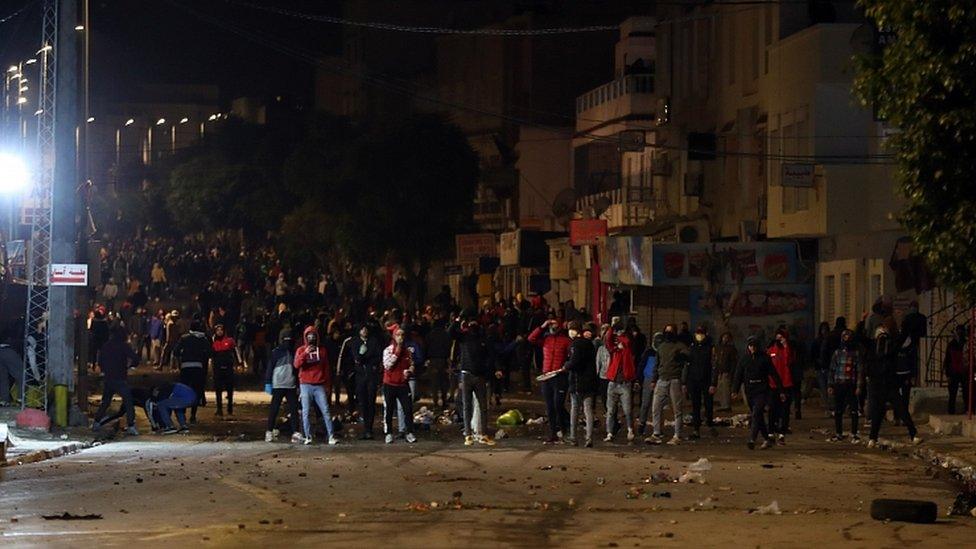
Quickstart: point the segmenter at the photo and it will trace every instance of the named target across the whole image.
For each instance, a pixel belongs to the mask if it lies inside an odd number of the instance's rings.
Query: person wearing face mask
[[[337,370],[342,374],[351,369],[355,385],[356,399],[363,428],[363,432],[358,436],[362,440],[373,440],[373,429],[376,412],[376,404],[377,388],[380,382],[381,352],[380,343],[372,335],[369,325],[363,324],[359,329],[357,334],[348,338],[343,342],[340,352],[340,364]]]
[[[273,442],[278,436],[276,421],[282,402],[287,399],[287,408],[288,420],[292,433],[292,442],[299,442],[304,440],[299,431],[297,424],[298,410],[297,381],[294,368],[294,354],[292,348],[293,337],[291,330],[283,330],[279,335],[279,344],[272,350],[265,373],[265,391],[272,396],[265,436],[265,442]]]
[[[303,337],[305,344],[297,349],[294,359],[294,366],[298,371],[303,428],[305,435],[304,444],[311,444],[313,440],[313,434],[311,422],[311,407],[313,402],[318,406],[325,424],[328,437],[328,444],[333,445],[338,444],[338,440],[334,435],[333,425],[328,400],[326,387],[330,384],[330,374],[328,353],[325,347],[319,345],[318,336],[314,326],[309,326],[304,330]]]
[[[610,353],[610,360],[606,376],[608,383],[607,393],[606,422],[607,432],[604,441],[610,443],[613,439],[613,424],[618,403],[622,409],[627,428],[627,441],[633,441],[635,437],[632,414],[632,399],[633,383],[636,378],[636,371],[630,337],[621,324],[617,321],[606,334],[605,345]]]
[[[643,437],[645,434],[648,417],[652,408],[653,392],[653,385],[652,380],[657,363],[657,351],[664,339],[663,332],[656,332],[651,339],[651,343],[644,352],[636,366],[640,369],[642,382],[641,391],[641,401],[637,429],[637,435]]]
[[[594,406],[596,394],[599,386],[596,370],[595,360],[596,350],[593,344],[593,333],[596,328],[591,323],[581,328],[579,321],[571,321],[569,325],[568,334],[572,342],[566,368],[569,372],[569,390],[571,401],[569,436],[568,443],[577,444],[577,433],[578,419],[581,409],[585,417],[585,447],[592,447],[593,430],[595,421]]]
[[[717,432],[714,427],[713,396],[716,390],[713,380],[712,366],[713,362],[713,345],[705,326],[698,326],[695,331],[692,344],[689,349],[689,361],[682,373],[682,386],[686,397],[690,397],[692,408],[692,420],[693,430],[691,438],[696,439],[700,438],[700,429],[702,421],[701,414],[702,405],[704,404],[706,425],[710,428],[712,436],[717,436]]]
[[[669,401],[674,415],[674,435],[667,444],[674,445],[679,444],[681,440],[680,433],[683,420],[682,408],[683,404],[683,392],[681,388],[682,373],[688,361],[689,349],[683,342],[679,341],[674,325],[668,324],[664,330],[664,340],[658,348],[658,357],[651,381],[653,388],[652,415],[653,434],[644,441],[651,444],[660,444],[662,440],[663,419],[662,415],[665,404]]]
[[[480,325],[475,321],[462,322],[458,317],[449,328],[450,335],[457,342],[458,366],[460,373],[459,383],[461,396],[464,444],[470,446],[476,443],[493,446],[494,441],[483,432],[487,427],[487,402],[488,380],[490,375],[489,354],[486,338]],[[477,430],[472,424],[476,404],[479,412]]]
[[[565,405],[565,398],[568,386],[568,381],[564,368],[571,344],[570,338],[560,329],[559,322],[555,319],[550,319],[532,331],[528,338],[529,342],[541,348],[543,355],[542,368],[543,374],[553,374],[553,376],[541,382],[543,395],[545,399],[550,433],[549,437],[543,441],[547,444],[554,444],[558,442],[563,431],[568,425],[569,420]]]
[[[846,328],[841,335],[841,346],[833,353],[828,374],[828,394],[833,396],[835,401],[834,417],[835,423],[835,435],[828,440],[835,442],[844,441],[843,424],[843,418],[845,410],[850,409],[851,423],[851,439],[852,443],[858,443],[860,439],[858,433],[858,396],[862,393],[863,377],[862,370],[863,366],[861,354],[854,340],[854,333]]]
[[[887,403],[891,402],[896,420],[902,421],[907,428],[910,441],[914,444],[918,444],[922,441],[917,436],[917,430],[899,392],[900,381],[897,371],[897,358],[900,345],[888,332],[887,328],[881,324],[876,330],[873,349],[866,366],[868,390],[871,397],[869,402],[870,418],[870,432],[868,444],[869,449],[878,445],[878,438],[887,407]],[[905,340],[910,336],[904,335]]]
[[[757,437],[761,434],[763,438],[762,449],[768,449],[772,443],[765,419],[765,411],[771,400],[785,401],[786,397],[777,371],[773,366],[767,354],[761,351],[759,340],[752,335],[747,341],[746,353],[742,357],[738,364],[733,378],[731,399],[737,399],[743,388],[750,408],[750,437],[748,443],[749,449],[754,449]],[[770,391],[770,379],[774,385]]]
[[[778,399],[772,399],[769,414],[769,428],[772,434],[780,444],[785,444],[785,436],[791,432],[789,428],[790,412],[794,383],[793,375],[794,363],[797,359],[795,352],[788,339],[788,333],[783,327],[776,331],[774,343],[767,350],[771,363],[776,370],[787,397],[785,401]],[[773,380],[772,378],[768,381],[773,389]]]
[[[413,419],[412,400],[408,383],[414,372],[413,358],[409,349],[405,344],[405,336],[403,328],[396,328],[393,333],[393,340],[383,353],[382,363],[384,368],[383,377],[383,394],[385,406],[385,444],[391,444],[394,440],[393,419],[397,412],[397,405],[401,406],[403,411],[403,422],[402,429],[405,433],[405,438],[408,443],[415,443],[417,439],[413,433]]]
[[[244,364],[234,338],[227,335],[223,324],[217,324],[214,328],[214,334],[212,344],[212,359],[216,407],[216,416],[223,416],[222,393],[226,390],[227,398],[227,415],[233,415],[233,397],[235,382],[235,367]]]

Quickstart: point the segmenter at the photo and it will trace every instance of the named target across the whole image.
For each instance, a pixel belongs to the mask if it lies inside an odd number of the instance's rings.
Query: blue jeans
[[[327,432],[329,438],[333,438],[333,428],[326,390],[324,385],[300,384],[300,398],[302,409],[302,417],[303,427],[306,438],[312,439],[311,414],[311,406],[313,399],[323,416]]]
[[[197,400],[195,392],[187,386],[179,383],[174,386],[173,391],[169,397],[157,403],[159,416],[164,428],[172,428],[171,412],[175,412],[179,424],[181,428],[186,428],[186,408],[195,404]]]

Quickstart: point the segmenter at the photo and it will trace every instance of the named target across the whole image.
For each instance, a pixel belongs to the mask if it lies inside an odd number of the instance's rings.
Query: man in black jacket
[[[683,385],[692,405],[693,430],[691,438],[696,439],[700,438],[700,427],[702,422],[701,409],[704,404],[707,425],[710,429],[712,436],[718,436],[714,427],[713,398],[716,388],[712,383],[713,353],[713,344],[704,326],[698,326],[695,332],[692,343],[689,348],[689,362],[683,373]]]
[[[132,393],[127,381],[127,375],[129,367],[135,367],[139,362],[138,357],[126,341],[124,328],[118,327],[111,331],[109,339],[101,348],[98,354],[97,361],[104,377],[103,382],[103,394],[99,408],[95,415],[93,426],[93,430],[98,430],[115,394],[120,395],[123,401],[122,408],[125,412],[127,424],[127,433],[134,436],[139,434],[135,424],[135,414]]]
[[[192,389],[196,397],[196,401],[192,404],[191,409],[190,423],[195,424],[198,405],[203,401],[206,381],[206,372],[205,368],[212,355],[211,344],[203,331],[201,322],[196,320],[191,323],[189,331],[180,338],[173,350],[173,354],[180,364],[180,382]]]
[[[761,448],[766,449],[772,445],[764,413],[772,397],[769,385],[770,378],[774,381],[778,395],[781,401],[785,401],[786,397],[782,387],[782,382],[766,353],[762,351],[758,339],[753,336],[747,340],[747,349],[737,366],[733,381],[732,398],[736,399],[740,390],[745,386],[745,392],[750,408],[750,423],[751,429],[748,447],[754,450],[756,437],[761,433],[764,439]]]
[[[879,326],[876,331],[873,349],[867,362],[867,384],[870,397],[870,435],[867,447],[873,447],[877,445],[881,426],[889,401],[892,405],[895,419],[903,422],[907,428],[910,440],[914,445],[922,442],[917,436],[917,430],[899,391],[899,385],[903,382],[897,372],[897,359],[901,341],[897,343],[884,326]],[[910,334],[905,334],[902,337],[909,341]]]
[[[576,434],[580,409],[582,408],[586,420],[585,447],[592,447],[593,430],[595,418],[594,413],[595,398],[599,388],[599,380],[596,369],[596,348],[593,342],[593,336],[596,328],[591,322],[581,329],[579,321],[571,321],[568,326],[568,334],[572,341],[567,362],[567,369],[569,373],[569,390],[571,402],[569,436],[568,442],[575,445],[577,441]]]
[[[363,440],[371,440],[373,436],[373,427],[376,411],[376,402],[377,388],[380,382],[382,353],[381,343],[373,336],[369,325],[364,324],[360,328],[357,335],[349,338],[342,345],[339,368],[340,374],[348,368],[353,367],[356,391],[356,400],[359,406],[360,418],[363,423],[363,432],[359,438]]]
[[[449,332],[454,340],[458,342],[459,369],[461,374],[460,386],[463,411],[463,430],[465,438],[464,443],[469,446],[477,443],[493,445],[494,441],[483,433],[487,426],[487,380],[491,374],[486,339],[478,323],[474,319],[463,324],[458,317],[449,328]],[[475,398],[479,409],[479,428],[482,432],[473,432],[471,424],[474,412]]]

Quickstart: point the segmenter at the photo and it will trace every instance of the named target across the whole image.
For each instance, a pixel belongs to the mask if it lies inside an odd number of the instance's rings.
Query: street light
[[[188,117],[184,117],[180,120],[180,124],[184,124],[188,122],[189,120],[189,118]]]
[[[165,124],[166,122],[165,118],[161,118],[157,120],[156,125],[159,126]]]
[[[86,121],[87,123],[91,123],[95,121],[95,117],[91,116],[93,117],[88,117]]]
[[[125,126],[129,126],[133,124],[135,122],[134,119],[130,118],[124,124]]]
[[[9,195],[21,192],[28,187],[30,179],[29,173],[26,165],[20,157],[9,153],[0,153],[0,194]]]

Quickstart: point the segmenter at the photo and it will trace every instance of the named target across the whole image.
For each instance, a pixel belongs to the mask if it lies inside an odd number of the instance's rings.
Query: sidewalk
[[[51,432],[20,428],[16,426],[15,416],[21,409],[14,407],[0,408],[0,438],[7,437],[5,462],[0,458],[0,466],[11,466],[37,462],[73,453],[92,446],[95,440],[92,436],[84,434],[83,429],[75,429],[65,430],[56,428]]]

